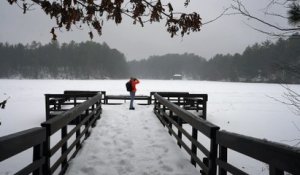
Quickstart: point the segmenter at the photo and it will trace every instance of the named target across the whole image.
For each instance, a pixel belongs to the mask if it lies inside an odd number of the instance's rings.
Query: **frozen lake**
[[[283,87],[277,84],[238,83],[199,81],[177,80],[141,80],[141,82],[137,87],[137,95],[148,95],[152,91],[184,91],[192,93],[204,93],[208,94],[208,114],[207,119],[211,122],[221,127],[221,129],[246,135],[266,139],[291,145],[295,145],[298,141],[294,139],[300,138],[300,133],[296,126],[300,127],[300,117],[293,113],[292,109],[285,105],[273,99],[284,100],[282,96],[285,91]],[[127,94],[125,86],[126,80],[0,80],[0,101],[10,97],[4,110],[0,108],[0,119],[2,123],[0,126],[0,136],[16,132],[33,127],[39,126],[45,119],[45,113],[44,94],[61,93],[65,90],[90,90],[105,91],[109,94]],[[289,85],[292,89],[300,93],[300,85]]]

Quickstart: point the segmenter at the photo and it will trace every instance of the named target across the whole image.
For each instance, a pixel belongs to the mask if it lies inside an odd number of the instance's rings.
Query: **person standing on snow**
[[[130,98],[130,105],[129,110],[135,110],[134,106],[133,105],[134,100],[136,91],[137,89],[136,90],[136,86],[140,81],[138,79],[131,77],[130,80],[131,85]]]

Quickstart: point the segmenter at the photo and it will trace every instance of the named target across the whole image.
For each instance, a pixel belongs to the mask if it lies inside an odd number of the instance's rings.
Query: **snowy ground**
[[[208,93],[208,114],[207,119],[225,130],[255,137],[262,138],[291,145],[295,145],[298,141],[294,139],[300,138],[300,133],[296,126],[300,127],[300,116],[295,115],[290,108],[269,97],[271,97],[283,100],[282,96],[284,89],[278,84],[235,83],[218,82],[177,80],[161,81],[149,80],[142,80],[139,85],[137,94],[142,95],[148,95],[152,91],[186,91],[192,93]],[[0,120],[2,123],[0,126],[0,136],[2,136],[40,125],[45,119],[44,93],[61,93],[65,90],[102,90],[107,91],[107,94],[127,94],[125,87],[126,80],[0,80],[0,101],[10,97],[4,110],[0,109]],[[31,159],[31,152],[26,152],[16,157],[0,163],[0,174],[12,174],[13,170],[18,168]],[[251,174],[265,174],[264,167],[259,167],[255,164],[249,164],[249,161],[243,162],[236,158],[231,161],[237,162]],[[300,93],[300,85],[290,85],[294,90]],[[117,123],[111,122],[106,122],[107,127],[113,127]],[[100,119],[99,126],[103,126]],[[112,118],[105,120],[113,120]],[[98,133],[103,131],[95,131]],[[108,137],[103,139],[111,139]],[[120,145],[122,145],[121,138]],[[259,169],[254,171],[253,169]]]
[[[93,130],[90,138],[85,141],[84,146],[75,159],[71,162],[69,170],[66,174],[71,175],[130,175],[185,175],[198,174],[197,170],[191,165],[189,161],[181,151],[172,138],[168,134],[159,121],[153,113],[153,106],[136,106],[136,111],[128,110],[128,103],[120,106],[115,106],[103,105],[103,115],[96,128]]]

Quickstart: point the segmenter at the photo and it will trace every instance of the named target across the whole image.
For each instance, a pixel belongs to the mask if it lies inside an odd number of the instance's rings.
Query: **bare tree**
[[[51,29],[52,39],[56,40],[57,36],[55,32],[56,29],[64,28],[68,31],[74,26],[80,28],[84,25],[86,25],[90,28],[89,34],[90,38],[93,38],[93,33],[94,29],[99,35],[102,35],[102,28],[106,20],[111,20],[118,24],[122,22],[123,16],[126,16],[133,19],[133,24],[139,24],[143,27],[145,22],[159,22],[164,18],[166,21],[166,27],[172,38],[179,33],[183,36],[192,32],[200,31],[202,25],[200,15],[194,12],[189,14],[185,13],[176,12],[175,13],[171,3],[162,4],[161,0],[154,1],[150,0],[72,0],[7,0],[11,5],[15,4],[22,8],[24,13],[31,9],[35,5],[40,6],[47,15],[56,20],[57,27],[56,25]],[[190,0],[186,0],[183,6],[188,6]]]
[[[228,14],[233,15],[231,14],[237,15],[241,15],[247,18],[247,19],[251,19],[255,21],[268,27],[269,27],[269,30],[263,29],[258,28],[252,25],[248,25],[253,29],[271,36],[289,37],[290,36],[300,31],[300,25],[299,27],[300,17],[300,4],[299,0],[270,0],[266,7],[263,8],[263,12],[266,16],[270,17],[274,20],[282,19],[287,20],[290,25],[288,26],[281,26],[269,20],[258,17],[254,14],[250,13],[246,6],[243,4],[241,0],[232,0],[233,4],[232,2],[231,8],[233,11]],[[275,9],[278,8],[284,9],[281,13],[273,10],[271,9]],[[270,31],[272,30],[273,32]]]

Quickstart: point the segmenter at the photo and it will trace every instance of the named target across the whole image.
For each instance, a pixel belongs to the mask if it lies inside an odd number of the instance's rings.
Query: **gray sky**
[[[116,25],[112,22],[104,23],[103,30],[103,35],[99,37],[94,30],[94,37],[93,41],[101,43],[106,42],[111,48],[115,48],[125,54],[127,60],[140,59],[147,58],[152,55],[161,55],[169,53],[194,53],[209,59],[217,54],[227,54],[242,53],[247,46],[267,40],[273,40],[275,39],[256,31],[245,24],[246,23],[259,28],[265,28],[263,26],[240,16],[236,15],[232,16],[225,16],[212,23],[203,26],[200,32],[194,33],[184,37],[178,36],[173,38],[166,32],[165,23],[146,24],[144,28],[139,25],[132,25],[132,20],[123,16],[123,24]],[[51,41],[50,29],[55,26],[54,20],[47,16],[36,5],[35,10],[31,11],[24,15],[19,7],[9,5],[6,0],[0,1],[0,42],[19,43],[30,43],[33,41],[38,41],[44,44]],[[177,0],[173,2],[173,8],[179,11],[195,11],[199,13],[203,20],[205,22],[215,18],[230,4],[231,0],[192,0],[187,10],[183,6],[184,0]],[[88,28],[86,25],[84,30],[72,27],[72,32],[67,32],[63,30],[61,32],[57,31],[58,39],[59,43],[74,41],[78,42],[90,40],[88,34]],[[262,18],[267,18],[263,14],[263,9],[269,0],[252,0],[249,2],[245,3],[249,11]],[[279,24],[285,24],[285,22],[279,21],[272,21]]]

